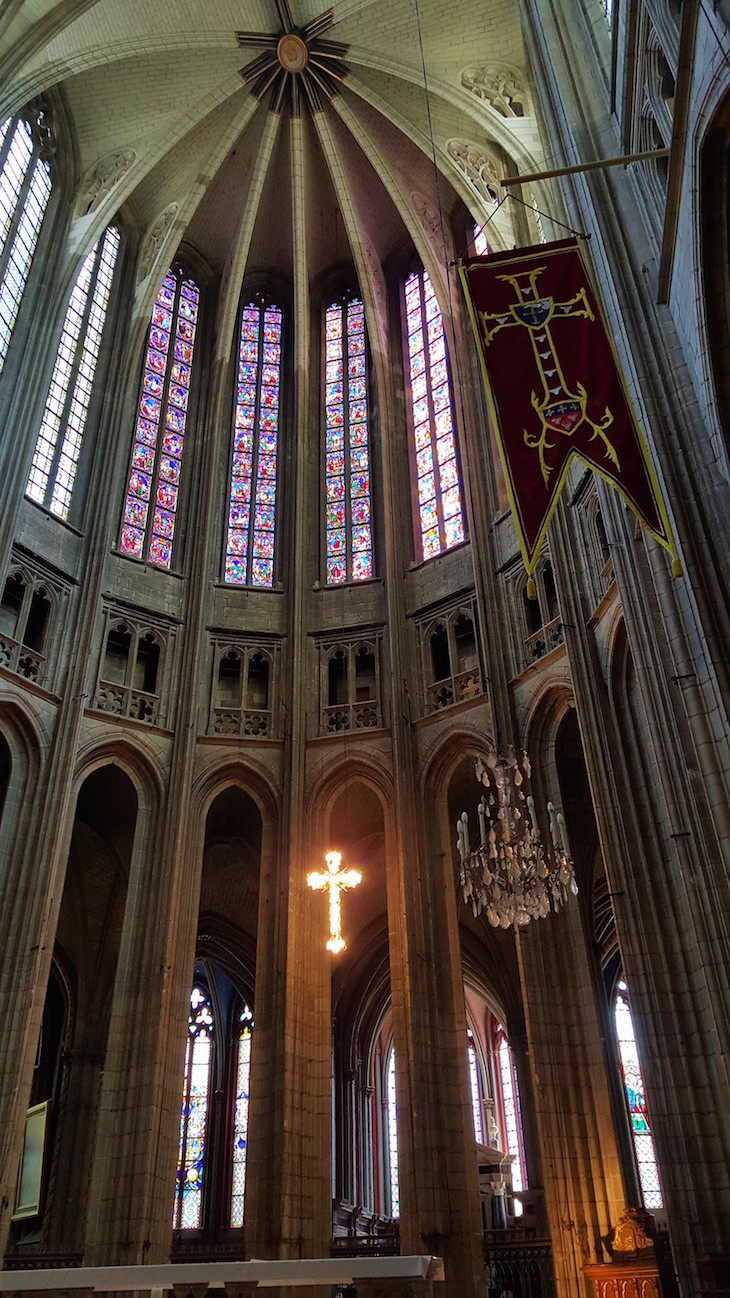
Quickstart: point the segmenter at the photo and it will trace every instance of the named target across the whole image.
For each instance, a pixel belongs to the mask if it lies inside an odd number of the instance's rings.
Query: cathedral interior
[[[682,1298],[730,1294],[730,969],[728,647],[730,643],[730,5],[722,0],[331,0],[85,0],[1,0],[0,36],[0,981],[5,1029],[0,1061],[0,1288],[7,1293],[25,1272],[132,1265],[433,1256],[444,1260],[444,1298]],[[578,232],[666,510],[684,576],[619,494],[576,454],[528,586],[457,262],[547,244]],[[486,814],[479,799],[494,771],[513,793],[524,775],[532,821],[520,829],[551,870],[546,903],[529,913],[504,889],[477,897],[462,835],[466,812],[473,845]],[[357,1289],[378,1296],[426,1292],[394,1282]]]

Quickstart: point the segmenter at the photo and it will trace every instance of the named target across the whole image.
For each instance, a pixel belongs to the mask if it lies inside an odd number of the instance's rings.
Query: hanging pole
[[[506,188],[547,179],[617,166],[625,166],[632,163],[649,160],[658,159],[669,155],[669,148],[661,148],[569,166],[551,169],[528,174],[502,178],[500,184]]]

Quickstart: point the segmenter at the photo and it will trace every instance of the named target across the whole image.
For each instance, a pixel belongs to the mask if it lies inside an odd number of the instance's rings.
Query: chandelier
[[[495,928],[523,927],[533,919],[548,917],[551,906],[556,913],[567,902],[568,890],[577,896],[578,889],[563,816],[551,802],[547,803],[551,842],[545,846],[542,842],[533,798],[528,787],[531,769],[527,753],[517,754],[510,748],[505,755],[492,753],[476,761],[476,778],[486,789],[478,804],[479,845],[472,850],[469,839],[468,816],[465,811],[457,821],[457,844],[460,860],[460,883],[464,902],[471,905],[475,918],[485,911],[488,922]]]

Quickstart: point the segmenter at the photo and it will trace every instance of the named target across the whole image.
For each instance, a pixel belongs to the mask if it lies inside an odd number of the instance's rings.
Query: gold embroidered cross
[[[599,437],[603,445],[605,456],[619,469],[618,455],[606,432],[615,418],[607,406],[600,421],[592,420],[587,413],[588,395],[584,386],[576,380],[574,392],[568,387],[551,329],[555,322],[572,317],[580,317],[592,322],[595,318],[584,288],[580,288],[574,297],[566,302],[555,302],[551,296],[540,297],[537,284],[538,277],[546,270],[544,266],[514,275],[505,274],[497,277],[513,287],[517,300],[498,313],[479,312],[479,316],[485,347],[489,347],[495,335],[504,329],[519,326],[527,329],[536,365],[542,384],[542,397],[533,390],[531,394],[531,403],[540,421],[540,431],[532,433],[523,428],[524,443],[530,448],[538,450],[540,470],[546,487],[552,470],[546,459],[546,453],[554,448],[555,442],[548,439],[560,435],[571,437],[585,424],[591,431],[589,440]]]

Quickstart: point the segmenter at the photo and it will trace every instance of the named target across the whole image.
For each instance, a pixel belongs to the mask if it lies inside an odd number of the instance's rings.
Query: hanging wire
[[[532,213],[539,215],[550,221],[555,225],[567,230],[575,236],[587,241],[591,239],[591,234],[577,230],[539,208],[533,203],[528,203],[517,195],[509,191],[504,196],[495,206],[494,210],[479,228],[483,232],[494,218],[504,203],[509,199],[519,203]],[[450,266],[458,265],[467,249],[475,242],[473,236],[464,244],[457,257],[449,262]]]
[[[544,217],[555,225],[567,230],[575,236],[588,241],[591,237],[590,233],[577,230],[571,226],[559,220],[550,214],[538,208],[535,203],[528,203],[520,197],[510,191],[505,197],[519,203],[530,211]]]

